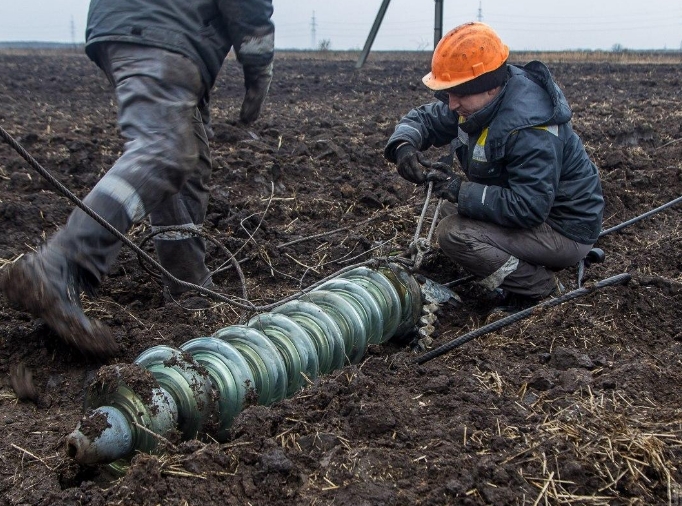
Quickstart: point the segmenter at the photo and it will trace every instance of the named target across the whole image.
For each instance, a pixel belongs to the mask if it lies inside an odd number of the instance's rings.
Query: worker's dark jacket
[[[421,150],[450,143],[469,180],[462,184],[458,199],[459,214],[509,227],[531,228],[545,222],[564,236],[583,244],[593,244],[598,238],[601,228],[604,202],[598,171],[587,155],[580,139],[573,130],[570,121],[572,113],[564,95],[553,80],[547,67],[539,62],[532,62],[523,67],[508,65],[508,79],[501,92],[492,102],[465,120],[448,108],[446,94],[436,96],[440,101],[419,107],[409,112],[398,124],[385,149],[385,158],[395,163],[395,148],[406,141]]]
[[[270,20],[273,9],[271,0],[91,0],[86,33],[86,51],[89,57],[98,64],[95,46],[102,41],[126,42],[158,47],[184,55],[196,63],[201,72],[206,91],[210,90],[229,50],[234,47],[239,62],[246,67],[264,67],[272,62],[274,54],[274,26]]]

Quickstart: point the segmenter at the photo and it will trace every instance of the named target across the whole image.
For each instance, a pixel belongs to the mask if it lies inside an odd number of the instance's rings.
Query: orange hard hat
[[[429,88],[436,91],[451,88],[473,80],[484,74],[497,70],[505,63],[509,55],[509,49],[501,40],[497,34],[489,25],[479,22],[471,22],[459,26],[451,30],[438,42],[432,57],[431,72],[422,79],[425,85]]]

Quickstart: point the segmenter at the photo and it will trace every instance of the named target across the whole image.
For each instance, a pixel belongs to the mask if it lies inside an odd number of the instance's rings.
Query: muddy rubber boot
[[[67,343],[87,355],[102,359],[118,353],[119,348],[109,328],[101,322],[86,317],[80,303],[80,292],[89,287],[79,274],[79,268],[58,252],[46,247],[38,252],[27,255],[4,270],[0,283],[0,287],[10,303],[26,310],[36,317],[40,318]]]
[[[495,313],[506,313],[511,314],[516,313],[538,304],[550,298],[556,298],[561,296],[566,291],[564,286],[555,276],[554,281],[554,285],[551,292],[545,297],[532,297],[498,289],[497,293],[501,296],[498,304],[489,312],[489,316]]]
[[[516,313],[540,303],[542,299],[527,296],[506,291],[503,291],[503,295],[498,303],[489,313],[489,315],[497,313],[506,313],[511,314]]]

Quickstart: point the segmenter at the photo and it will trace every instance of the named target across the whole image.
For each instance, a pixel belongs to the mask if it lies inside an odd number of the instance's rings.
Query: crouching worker
[[[84,199],[85,203],[122,234],[149,215],[155,236],[154,243],[161,265],[177,279],[198,285],[211,286],[210,273],[205,264],[204,240],[191,232],[163,231],[171,227],[201,229],[207,208],[211,160],[208,144],[210,133],[209,94],[228,52],[233,48],[244,72],[245,94],[239,118],[246,125],[258,117],[271,84],[274,52],[274,30],[272,0],[91,0],[86,32],[86,53],[104,72],[114,87],[118,105],[118,125],[126,141],[124,153]],[[8,299],[39,317],[63,339],[84,352],[101,357],[116,353],[118,346],[109,328],[85,315],[80,305],[80,292],[94,290],[110,270],[119,253],[121,241],[81,210],[75,209],[63,227],[38,252],[30,254],[4,270],[1,287]],[[185,290],[182,285],[165,278],[166,289],[174,296]]]
[[[505,294],[503,305],[511,309],[520,309],[560,292],[561,286],[554,272],[577,263],[586,256],[600,234],[604,203],[598,171],[570,123],[572,113],[566,99],[544,64],[534,61],[522,67],[508,64],[509,49],[488,25],[481,23],[467,23],[452,30],[441,39],[433,53],[431,72],[423,78],[424,85],[435,91],[437,101],[414,109],[401,119],[386,146],[384,155],[405,179],[419,185],[434,181],[434,194],[450,202],[443,206],[443,217],[436,230],[439,245],[446,255],[479,279],[480,286]],[[466,176],[464,180],[450,168],[434,170],[421,152],[431,147],[441,147],[449,143]]]

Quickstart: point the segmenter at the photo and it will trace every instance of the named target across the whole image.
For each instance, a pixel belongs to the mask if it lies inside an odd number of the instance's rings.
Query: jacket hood
[[[495,103],[496,111],[491,118],[487,107],[468,118],[466,123],[473,122],[480,127],[489,126],[488,141],[486,148],[490,150],[491,160],[498,159],[503,156],[505,143],[512,133],[521,129],[547,125],[559,125],[569,122],[572,116],[572,112],[565,96],[553,79],[548,68],[540,61],[533,61],[522,67],[508,64],[509,76],[499,103]]]
[[[512,106],[519,111],[520,115],[525,116],[529,122],[536,123],[531,126],[543,124],[562,124],[568,122],[572,116],[572,112],[565,96],[559,87],[554,81],[549,70],[542,62],[533,61],[522,67],[509,65],[511,74],[510,83],[510,101]],[[523,96],[524,92],[537,97],[537,102],[530,101],[523,103],[516,103],[516,97]],[[541,93],[533,92],[533,87],[539,87],[546,92],[547,96],[543,97]]]

